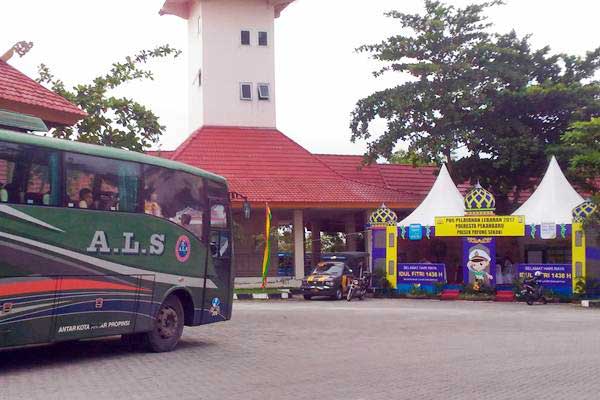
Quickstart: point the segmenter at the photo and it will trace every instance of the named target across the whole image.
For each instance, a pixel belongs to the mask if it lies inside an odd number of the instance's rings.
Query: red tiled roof
[[[426,196],[436,179],[438,167],[434,166],[414,167],[408,164],[377,164],[363,165],[363,156],[357,155],[344,155],[318,154],[317,157],[337,172],[345,177],[366,183],[369,183],[388,188],[405,193],[410,193],[421,199]]]
[[[87,114],[76,106],[57,94],[47,89],[5,62],[0,59],[0,108],[10,111],[31,115],[40,118],[50,125],[72,125],[87,115]]]
[[[385,182],[377,164],[363,165],[363,156],[359,155],[318,154],[314,154],[318,158],[332,169],[344,177],[365,183],[374,184],[380,186],[385,186]]]
[[[167,159],[171,159],[172,155],[176,152],[173,150],[151,150],[144,152],[147,154],[153,156]]]
[[[340,207],[358,205],[377,207],[383,202],[392,207],[402,208],[416,206],[422,197],[418,198],[412,193],[405,193],[380,185],[369,183],[367,179],[354,179],[341,174],[276,129],[267,129],[205,126],[192,134],[170,158],[219,174],[227,178],[232,190],[248,197],[251,202],[292,203],[307,203]]]

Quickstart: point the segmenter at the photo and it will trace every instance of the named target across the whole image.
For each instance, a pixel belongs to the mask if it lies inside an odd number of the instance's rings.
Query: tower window
[[[241,33],[241,44],[244,45],[250,45],[250,31],[246,30],[242,30]]]
[[[252,84],[250,83],[240,83],[240,99],[249,101],[252,100]]]
[[[267,84],[262,83],[257,85],[258,89],[258,99],[261,100],[269,100],[270,96],[269,89],[269,85]]]
[[[267,46],[268,44],[268,37],[267,32],[258,32],[258,42],[259,46]]]

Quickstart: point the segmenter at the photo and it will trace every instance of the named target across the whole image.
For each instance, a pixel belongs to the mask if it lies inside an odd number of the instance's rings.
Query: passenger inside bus
[[[144,206],[144,213],[152,215],[159,217],[163,217],[162,209],[158,202],[158,197],[157,193],[153,190],[151,190],[149,195],[145,201]]]
[[[186,213],[185,213],[181,215],[181,225],[189,229],[189,228],[191,221],[191,215]]]
[[[92,208],[92,206],[94,202],[92,192],[89,188],[84,188],[80,190],[79,195],[80,200],[79,203],[79,208]]]

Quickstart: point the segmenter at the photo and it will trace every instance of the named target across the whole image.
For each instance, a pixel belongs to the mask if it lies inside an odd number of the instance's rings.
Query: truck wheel
[[[176,295],[170,295],[161,305],[155,318],[153,330],[146,334],[147,343],[151,351],[156,352],[165,352],[172,351],[176,346],[182,334],[184,325],[184,312],[180,301]]]
[[[312,298],[312,296],[310,295],[305,294],[304,296],[303,294],[304,299],[307,300],[311,300]]]

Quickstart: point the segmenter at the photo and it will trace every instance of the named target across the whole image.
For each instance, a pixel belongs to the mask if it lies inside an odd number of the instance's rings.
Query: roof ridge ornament
[[[12,58],[15,52],[21,57],[25,55],[30,51],[33,46],[33,42],[20,41],[16,43],[0,57],[1,61],[8,62]]]
[[[493,194],[487,190],[483,188],[478,180],[476,185],[467,193],[464,199],[465,209],[467,213],[472,214],[489,214],[494,212],[495,208],[495,198]]]
[[[394,211],[390,209],[383,203],[378,209],[371,213],[369,220],[369,226],[373,227],[396,226],[398,219],[397,215]]]

